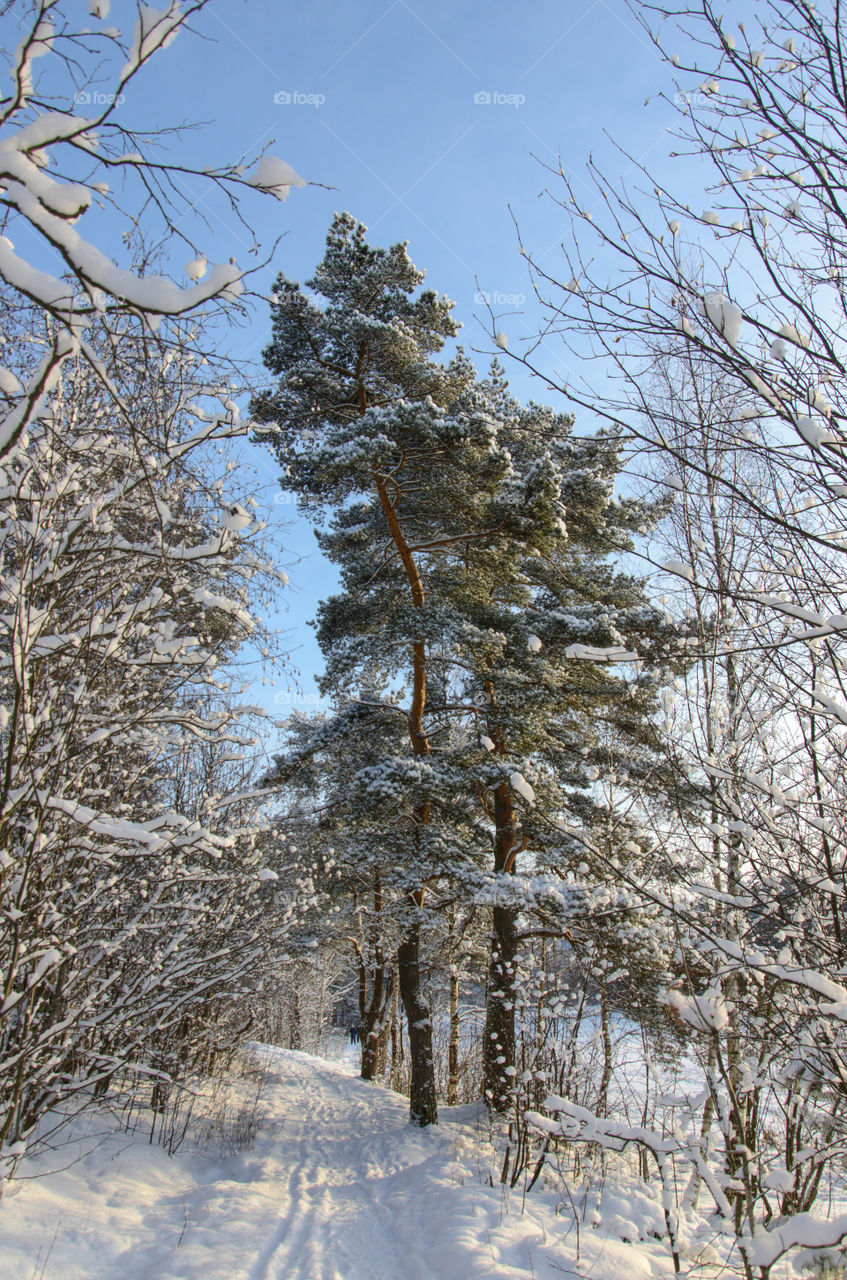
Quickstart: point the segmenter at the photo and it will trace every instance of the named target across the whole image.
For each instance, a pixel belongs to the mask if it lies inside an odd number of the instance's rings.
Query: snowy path
[[[481,1187],[458,1187],[447,1171],[451,1160],[449,1135],[441,1130],[416,1132],[408,1126],[406,1100],[352,1077],[347,1067],[296,1054],[275,1055],[267,1092],[273,1114],[284,1115],[282,1127],[251,1183],[232,1192],[217,1184],[214,1200],[204,1204],[201,1219],[167,1261],[157,1257],[151,1270],[135,1272],[138,1280],[293,1280],[467,1280],[473,1277],[530,1277],[531,1270],[500,1265],[494,1250],[484,1247],[490,1216]],[[246,1195],[253,1245],[232,1249],[231,1225],[240,1218],[235,1199]],[[225,1262],[219,1238],[228,1234]]]
[[[456,1144],[474,1145],[470,1130],[449,1123],[421,1132],[407,1125],[407,1100],[356,1078],[352,1061],[338,1063],[286,1051],[263,1049],[269,1067],[262,1100],[264,1123],[253,1151],[213,1162],[197,1153],[180,1153],[173,1159],[143,1141],[113,1135],[67,1170],[18,1185],[0,1207],[0,1275],[5,1280],[569,1280],[590,1276],[610,1280],[642,1280],[668,1274],[664,1250],[600,1239],[577,1261],[567,1221],[553,1215],[550,1197],[532,1195],[523,1214],[519,1195],[507,1206],[500,1188],[481,1183]]]

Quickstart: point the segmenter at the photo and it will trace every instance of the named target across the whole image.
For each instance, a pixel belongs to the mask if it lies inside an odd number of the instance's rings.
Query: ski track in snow
[[[578,1280],[644,1280],[669,1274],[663,1248],[632,1248],[614,1239],[596,1239],[577,1264],[566,1221],[553,1215],[551,1201],[530,1196],[523,1214],[519,1191],[507,1205],[503,1189],[481,1184],[471,1169],[457,1165],[452,1123],[421,1131],[408,1125],[408,1100],[357,1078],[352,1051],[344,1062],[332,1062],[300,1053],[261,1047],[267,1070],[261,1106],[265,1121],[252,1151],[211,1161],[207,1155],[181,1152],[174,1158],[136,1138],[110,1138],[70,1170],[22,1184],[0,1206],[0,1276],[5,1280],[216,1280]]]

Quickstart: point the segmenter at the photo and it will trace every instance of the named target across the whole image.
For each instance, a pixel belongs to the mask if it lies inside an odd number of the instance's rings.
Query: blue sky
[[[534,257],[555,271],[567,229],[566,215],[544,192],[562,193],[560,183],[543,165],[562,166],[578,185],[589,153],[617,174],[628,168],[608,139],[609,134],[634,157],[664,168],[672,113],[655,95],[671,88],[668,73],[623,0],[578,4],[539,0],[526,4],[391,0],[350,4],[329,0],[295,6],[260,0],[215,0],[195,21],[195,35],[184,34],[152,63],[125,107],[148,123],[152,106],[161,125],[184,121],[207,122],[175,145],[200,165],[254,154],[267,145],[316,186],[294,191],[286,204],[255,198],[245,210],[263,248],[283,234],[273,263],[294,279],[307,279],[320,256],[333,210],[345,208],[367,224],[374,244],[409,240],[412,258],[428,272],[428,284],[456,300],[463,341],[483,368],[492,352],[476,293],[488,291],[513,348],[536,331],[541,319],[518,248],[515,220]],[[312,696],[321,660],[307,625],[318,598],[332,589],[333,571],[319,561],[308,526],[297,520],[282,538],[291,555],[291,588],[277,624],[289,630],[302,695],[275,678],[262,693],[262,701]],[[251,261],[249,236],[201,184],[185,184],[192,203],[210,219],[195,230],[197,245],[213,260]],[[228,337],[233,354],[257,360],[268,335],[268,316],[259,305],[250,324]],[[517,394],[546,399],[545,389],[520,372],[512,377]],[[255,449],[252,458],[272,493],[276,472],[272,458]],[[566,377],[568,365],[563,352],[547,349],[547,364]],[[269,266],[254,283],[267,290],[276,271]],[[295,509],[277,501],[275,516],[292,519]]]
[[[608,159],[612,173],[626,167],[604,136],[607,131],[638,158],[663,159],[671,113],[661,102],[644,107],[644,99],[669,86],[667,72],[622,0],[600,0],[584,6],[537,0],[518,11],[514,5],[396,0],[349,4],[326,0],[296,7],[255,0],[215,0],[196,20],[197,36],[183,35],[151,65],[126,108],[134,114],[136,94],[146,123],[153,104],[161,123],[208,121],[206,129],[186,135],[180,145],[201,163],[252,154],[269,144],[306,178],[331,188],[296,191],[285,206],[256,199],[247,210],[262,245],[285,233],[276,261],[289,275],[303,279],[319,258],[332,211],[344,207],[368,225],[374,242],[409,240],[413,258],[428,270],[429,283],[455,299],[469,347],[485,343],[485,334],[473,321],[477,288],[510,298],[529,295],[510,207],[536,257],[552,266],[565,228],[562,212],[540,193],[559,185],[542,164],[562,165],[578,181],[589,153]],[[204,251],[249,262],[249,236],[199,185],[186,184],[199,208],[210,211],[211,229],[197,234]],[[538,318],[530,301],[504,305],[504,328],[533,333]],[[242,355],[257,355],[265,336],[260,316],[255,327],[236,344]]]
[[[532,295],[514,224],[535,260],[560,275],[561,242],[569,230],[566,214],[545,192],[563,195],[560,180],[543,166],[562,167],[578,188],[590,154],[613,176],[632,168],[612,147],[611,135],[633,158],[666,172],[673,111],[656,96],[673,90],[671,77],[623,0],[599,0],[582,4],[537,0],[521,5],[465,0],[314,0],[294,6],[266,0],[214,0],[130,85],[119,118],[138,129],[200,124],[167,140],[167,156],[200,167],[254,157],[266,147],[292,164],[313,186],[293,191],[285,205],[249,192],[242,207],[261,250],[251,254],[251,236],[201,177],[179,180],[188,211],[179,224],[209,260],[254,265],[281,235],[274,261],[251,278],[254,289],[267,293],[278,269],[295,279],[307,279],[321,255],[333,210],[346,209],[368,225],[374,244],[409,240],[412,259],[427,270],[428,284],[457,301],[455,315],[464,325],[460,339],[485,369],[492,351],[476,292],[488,291],[513,350],[538,331],[542,317]],[[309,529],[275,490],[276,467],[269,453],[251,450],[275,518],[294,521],[283,533],[293,583],[277,625],[291,630],[290,645],[307,700],[322,662],[306,623],[320,597],[332,590],[333,572],[319,561]],[[267,309],[259,302],[249,321],[222,338],[231,355],[258,363],[270,329]],[[128,35],[136,13],[129,0],[113,0],[108,20]],[[514,390],[523,397],[549,398],[544,386],[510,370]],[[120,259],[119,220],[102,214],[106,249]],[[544,360],[563,380],[569,375],[566,354],[547,343]],[[177,241],[170,266],[177,279],[190,253]],[[272,705],[276,680],[260,696]]]

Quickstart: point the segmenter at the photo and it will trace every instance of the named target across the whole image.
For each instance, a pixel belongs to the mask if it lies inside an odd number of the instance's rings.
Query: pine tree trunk
[[[377,1036],[369,1031],[364,1024],[360,1024],[361,1032],[361,1064],[360,1075],[363,1080],[370,1081],[374,1079],[377,1073]]]
[[[432,1042],[432,1026],[429,1009],[425,1000],[421,980],[420,951],[420,925],[415,922],[409,926],[398,950],[399,989],[408,1025],[410,1066],[410,1123],[422,1127],[438,1122]]]
[[[381,968],[372,971],[371,999],[369,1003],[362,1002],[360,1017],[361,1063],[361,1079],[372,1080],[376,1072],[376,1046],[379,1022],[383,1006],[382,1001],[383,973]]]
[[[449,1028],[447,1105],[458,1105],[459,1047],[459,985],[458,966],[454,964],[450,968],[449,989]]]
[[[396,986],[392,1003],[390,1039],[391,1043],[390,1076],[390,1083],[392,1088],[397,1091],[401,1091],[402,1083],[402,1072],[404,1057],[402,1039],[402,1025],[398,1017],[398,994]]]
[[[483,1045],[483,1084],[485,1100],[492,1109],[502,1113],[509,1109],[514,1076],[506,1068],[514,1068],[515,1058],[514,975],[517,952],[516,925],[517,913],[512,907],[494,907],[486,1002],[486,1014]]]
[[[410,1122],[421,1127],[438,1122],[432,1041],[432,1025],[428,1007],[422,991],[420,960],[420,924],[416,921],[410,925],[398,951],[399,990],[408,1024],[410,1052]],[[407,577],[413,607],[422,610],[425,603],[424,586],[420,571],[405,535],[398,514],[400,491],[396,486],[393,495],[382,473],[374,473],[376,488],[391,536]],[[412,644],[412,696],[408,714],[409,739],[414,756],[424,756],[431,752],[423,724],[427,684],[426,645],[423,626],[420,635]],[[415,812],[416,828],[429,824],[429,802],[422,802]],[[413,910],[419,911],[423,904],[424,886],[412,893]],[[367,407],[363,399],[362,412]]]
[[[393,977],[387,970],[385,963],[379,965],[371,971],[371,994],[360,1022],[362,1049],[361,1079],[372,1080],[385,1070],[385,1046],[390,1028],[388,1016],[388,1007],[391,999],[394,982]]]
[[[486,996],[486,1016],[483,1037],[483,1087],[485,1100],[492,1109],[501,1113],[509,1109],[513,1087],[516,1051],[515,1036],[515,977],[518,946],[517,933],[517,909],[510,906],[494,906],[492,913],[492,932]],[[516,817],[510,785],[504,782],[495,791],[495,832],[494,871],[501,874],[513,874],[517,842]]]
[[[376,1046],[376,1075],[381,1078],[385,1077],[388,1066],[388,1046],[392,1028],[390,1019],[386,1013],[383,1023],[378,1035]]]
[[[381,877],[376,873],[373,888],[373,909],[375,925],[370,932],[369,947],[372,963],[368,966],[361,946],[353,939],[353,945],[357,960],[359,980],[359,1020],[361,1044],[361,1079],[372,1080],[384,1069],[384,1050],[380,1054],[380,1045],[384,1041],[388,1006],[392,996],[394,979],[385,958],[380,930],[383,907],[383,890]]]

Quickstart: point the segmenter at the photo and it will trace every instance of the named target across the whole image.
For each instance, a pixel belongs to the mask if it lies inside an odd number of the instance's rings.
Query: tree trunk
[[[459,1046],[459,983],[458,966],[454,964],[450,968],[449,987],[449,1028],[447,1105],[453,1106],[458,1104]]]
[[[360,1024],[361,1048],[361,1064],[360,1075],[363,1080],[370,1081],[374,1079],[377,1073],[377,1040],[375,1035],[368,1031],[364,1024]]]
[[[289,1031],[289,1048],[293,1050],[300,1050],[302,1043],[302,1019],[299,993],[295,987],[293,994],[291,1017]]]
[[[394,984],[393,974],[389,973],[385,964],[380,964],[371,971],[371,995],[360,1021],[362,1048],[361,1079],[372,1080],[385,1070],[385,1046],[389,1029],[388,1008],[390,1003]]]
[[[402,1073],[404,1057],[402,1038],[402,1024],[398,1017],[398,995],[396,987],[392,1003],[390,1039],[391,1043],[390,1078],[391,1087],[398,1092],[402,1090]]]
[[[518,946],[517,935],[517,908],[510,906],[494,906],[492,913],[492,932],[486,996],[486,1015],[483,1039],[483,1087],[485,1100],[492,1109],[501,1113],[508,1110],[514,1085],[515,1065],[515,977]],[[503,875],[513,875],[517,848],[516,818],[512,792],[508,783],[504,782],[495,791],[495,830],[494,871]]]
[[[613,1064],[613,1052],[606,986],[603,980],[600,991],[601,1034],[603,1050],[603,1066],[597,1101],[597,1114],[602,1117],[607,1116],[608,1100],[608,1092],[612,1076]]]
[[[432,1042],[432,1025],[429,1010],[422,990],[420,958],[420,925],[416,922],[410,924],[398,950],[399,989],[408,1025],[410,1066],[410,1123],[422,1127],[438,1122]]]
[[[380,1054],[380,1044],[384,1042],[388,1006],[392,997],[394,978],[386,961],[382,943],[381,928],[383,908],[383,890],[380,874],[375,874],[373,890],[373,926],[369,931],[368,950],[373,962],[368,967],[363,949],[356,940],[352,940],[358,964],[359,986],[359,1023],[362,1048],[361,1057],[361,1079],[371,1080],[384,1069],[384,1050]]]
[[[381,1078],[385,1077],[388,1065],[388,1046],[392,1028],[391,1019],[386,1005],[383,1015],[383,1021],[378,1033],[376,1045],[376,1074]]]
[[[416,920],[410,926],[398,951],[399,986],[401,998],[408,1023],[410,1051],[410,1122],[420,1126],[437,1123],[437,1110],[432,1042],[432,1023],[422,989],[419,953],[420,945],[420,923]],[[392,491],[385,475],[375,470],[374,478],[379,499],[393,541],[406,574],[413,606],[422,611],[426,600],[423,579],[404,532],[398,512],[401,490],[395,476]],[[428,756],[430,749],[423,722],[426,701],[427,673],[425,630],[423,626],[411,646],[412,670],[412,695],[407,720],[411,748],[416,756]],[[429,823],[429,802],[422,802],[415,811],[415,829]],[[425,876],[420,888],[412,894],[413,911],[419,912],[424,902]],[[360,383],[360,404],[362,413],[366,411],[368,401]]]
[[[512,907],[493,907],[493,923],[486,998],[486,1014],[483,1045],[483,1084],[485,1100],[492,1109],[502,1113],[509,1109],[514,1080],[515,1049],[514,982],[517,951],[516,926],[517,913]]]

